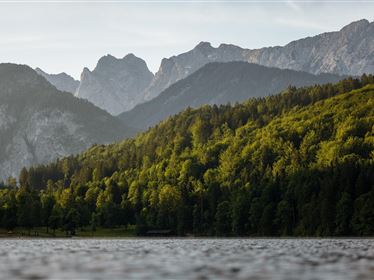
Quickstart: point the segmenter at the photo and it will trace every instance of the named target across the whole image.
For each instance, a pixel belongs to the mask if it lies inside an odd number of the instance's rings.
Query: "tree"
[[[55,204],[53,208],[50,217],[49,215],[48,223],[50,227],[53,231],[53,235],[55,236],[55,231],[61,226],[62,216],[61,210],[57,204]]]
[[[41,201],[42,213],[43,222],[46,226],[46,230],[48,234],[49,231],[49,224],[50,218],[52,214],[54,208],[55,202],[55,200],[52,194],[50,193],[42,193],[40,199]]]
[[[11,231],[12,230],[17,226],[17,204],[16,195],[14,190],[10,190],[12,191],[7,191],[5,194],[5,200],[2,207],[3,207],[2,224],[6,229]]]
[[[354,204],[355,211],[352,220],[352,226],[355,234],[360,236],[371,235],[374,231],[374,191],[372,190],[371,192],[364,194],[357,198]]]
[[[191,128],[192,138],[193,143],[195,147],[196,147],[202,144],[206,143],[206,140],[207,141],[211,131],[211,127],[207,120],[200,118],[197,118],[195,122]]]
[[[216,222],[216,234],[225,236],[230,235],[231,231],[231,222],[230,203],[227,201],[223,201],[218,205],[216,214],[215,218]]]
[[[95,231],[96,233],[97,223],[97,217],[96,213],[92,213],[91,218],[90,224],[92,233],[92,235]]]
[[[29,190],[24,187],[17,193],[16,199],[17,197],[17,209],[18,225],[27,229],[29,235],[32,228],[33,228],[37,221],[35,220],[34,211],[34,203],[33,198]]]
[[[177,226],[178,208],[184,206],[180,204],[182,203],[180,190],[170,185],[164,185],[161,189],[159,193],[159,210],[158,225],[162,228],[167,228],[176,230]]]
[[[70,208],[64,219],[64,228],[66,232],[66,235],[70,235],[74,236],[76,232],[76,228],[78,227],[79,220],[79,216],[78,211],[74,208]]]
[[[343,193],[342,193],[341,197],[337,204],[336,215],[336,219],[335,223],[336,225],[335,234],[339,235],[343,235],[347,236],[351,234],[351,221],[353,210],[353,202],[349,193],[345,192]]]
[[[289,236],[292,234],[293,224],[293,214],[292,207],[288,201],[287,200],[283,200],[278,203],[276,211],[276,222],[278,225],[280,234],[283,236]]]
[[[26,187],[30,187],[29,180],[29,175],[28,171],[24,166],[21,170],[19,177],[19,182],[21,186]]]

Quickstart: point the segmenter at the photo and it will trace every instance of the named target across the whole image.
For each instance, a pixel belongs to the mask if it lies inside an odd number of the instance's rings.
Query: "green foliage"
[[[229,202],[227,201],[222,201],[217,207],[217,209],[215,217],[216,223],[216,231],[217,235],[221,235],[226,236],[230,234],[231,230],[231,212],[230,214],[231,207]]]
[[[256,235],[267,236],[278,235],[287,236],[374,235],[374,76],[364,76],[360,79],[347,79],[335,85],[316,86],[298,89],[291,87],[283,94],[259,99],[252,99],[234,106],[206,106],[195,110],[189,109],[164,121],[135,138],[107,146],[96,145],[84,153],[63,159],[51,164],[23,170],[20,177],[22,187],[9,186],[0,190],[0,208],[1,226],[10,229],[18,225],[30,227],[40,224],[54,229],[63,228],[71,235],[79,227],[90,226],[93,232],[97,226],[111,228],[136,224],[137,234],[143,234],[150,230],[171,230],[174,234],[219,235]],[[43,185],[43,190],[37,191]]]

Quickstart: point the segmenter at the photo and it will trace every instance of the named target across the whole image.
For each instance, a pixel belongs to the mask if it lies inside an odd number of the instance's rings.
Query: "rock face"
[[[20,169],[24,166],[46,163],[61,157],[81,152],[94,144],[109,143],[123,138],[131,134],[131,130],[126,128],[122,123],[106,112],[96,107],[87,101],[79,99],[68,93],[63,94],[28,66],[9,64],[0,64],[0,181],[5,179],[9,176],[18,176]]]
[[[369,23],[366,19],[351,23],[337,32],[324,33],[317,36],[294,41],[283,47],[264,48],[245,52],[245,59],[249,62],[257,63],[263,65],[305,71],[312,73],[320,73],[324,72],[348,75],[360,75],[364,73],[374,73],[374,22]]]
[[[114,115],[118,114],[131,109],[144,99],[144,91],[149,85],[154,76],[149,70],[145,62],[132,54],[130,54],[121,59],[118,59],[110,55],[102,57],[98,62],[96,67],[92,72],[86,68],[82,71],[80,84],[76,91],[75,95],[80,98],[86,99],[101,108]]]
[[[339,31],[335,32],[324,33],[316,36],[294,41],[282,47],[277,47],[263,48],[255,50],[244,49],[232,45],[222,44],[217,48],[212,47],[210,43],[204,42],[200,43],[192,50],[188,52],[162,60],[161,65],[152,82],[145,92],[145,100],[149,100],[155,97],[164,90],[177,81],[186,77],[208,63],[213,62],[244,61],[272,67],[302,71],[317,74],[325,72],[343,75],[360,75],[364,73],[374,73],[374,22],[369,23],[366,19],[351,23]]]
[[[125,124],[139,130],[143,130],[155,124],[171,115],[178,113],[188,107],[197,107],[206,104],[224,104],[238,102],[245,100],[251,97],[261,97],[279,92],[291,85],[298,86],[298,87],[331,82],[336,82],[343,77],[332,74],[322,74],[316,75],[304,72],[285,69],[271,68],[255,64],[244,62],[228,62],[226,63],[210,63],[204,66],[186,78],[179,81],[172,85],[155,98],[145,103],[139,105],[130,111],[122,113],[119,117],[123,120]]]
[[[75,92],[79,85],[79,81],[76,80],[67,74],[63,72],[64,73],[54,74],[49,74],[45,72],[41,69],[40,68],[36,68],[35,70],[38,74],[42,76],[49,82],[57,88],[58,90],[66,92],[75,93]]]

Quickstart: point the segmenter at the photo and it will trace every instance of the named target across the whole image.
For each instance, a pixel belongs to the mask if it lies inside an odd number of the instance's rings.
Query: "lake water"
[[[7,279],[252,279],[285,279],[289,280],[310,279],[329,279],[338,280],[351,279],[370,280],[374,279],[374,239],[210,239],[137,239],[27,239],[0,239],[0,279]]]

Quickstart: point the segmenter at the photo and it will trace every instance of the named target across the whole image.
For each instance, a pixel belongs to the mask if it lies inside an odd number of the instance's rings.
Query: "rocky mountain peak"
[[[118,70],[122,68],[125,61],[124,59],[119,59],[109,54],[100,58],[96,66],[92,72],[97,74],[104,75],[108,73],[108,72],[113,73]]]
[[[35,71],[39,74],[48,74],[44,72],[41,68],[37,67],[36,66]]]
[[[201,41],[200,43],[196,45],[194,49],[199,50],[209,50],[213,49],[213,48],[210,42]]]
[[[101,57],[98,61],[97,65],[95,69],[102,67],[110,67],[112,64],[117,62],[118,60],[117,58],[109,54],[106,55]]]
[[[80,76],[80,81],[81,81],[75,93],[76,96],[78,91],[79,93],[79,88],[82,83],[82,81],[86,81],[89,80],[92,75],[92,72],[86,67],[84,67]]]
[[[84,77],[84,75],[90,74],[92,72],[86,67],[84,67],[81,74],[81,79],[85,78]]]
[[[370,23],[367,19],[360,19],[362,20],[355,21],[343,27],[340,31],[340,32],[347,33],[356,32],[360,32],[366,29],[370,24]],[[372,24],[374,24],[374,21],[373,23],[371,23]]]
[[[146,64],[144,60],[138,57],[131,53],[121,58],[117,58],[109,54],[100,58],[95,68],[92,72],[96,74],[106,76],[109,74],[113,75],[117,75],[119,71],[131,71],[135,69],[142,71],[149,71]]]
[[[122,58],[117,58],[111,55],[107,55],[100,58],[95,68],[92,72],[85,68],[82,73],[80,84],[76,92],[76,96],[82,98],[86,99],[103,109],[114,115],[131,109],[143,99],[144,89],[148,86],[154,76],[149,70],[144,60],[131,53]]]
[[[229,44],[221,43],[218,48],[218,49],[231,50],[235,51],[236,50],[242,51],[243,49],[235,45],[231,44]]]
[[[132,53],[130,53],[126,55],[123,57],[123,60],[128,61],[145,61],[140,58],[136,56]]]
[[[35,70],[39,75],[44,77],[47,81],[56,87],[59,91],[74,93],[79,85],[79,82],[64,72],[57,74],[51,74],[47,73],[38,67]]]

